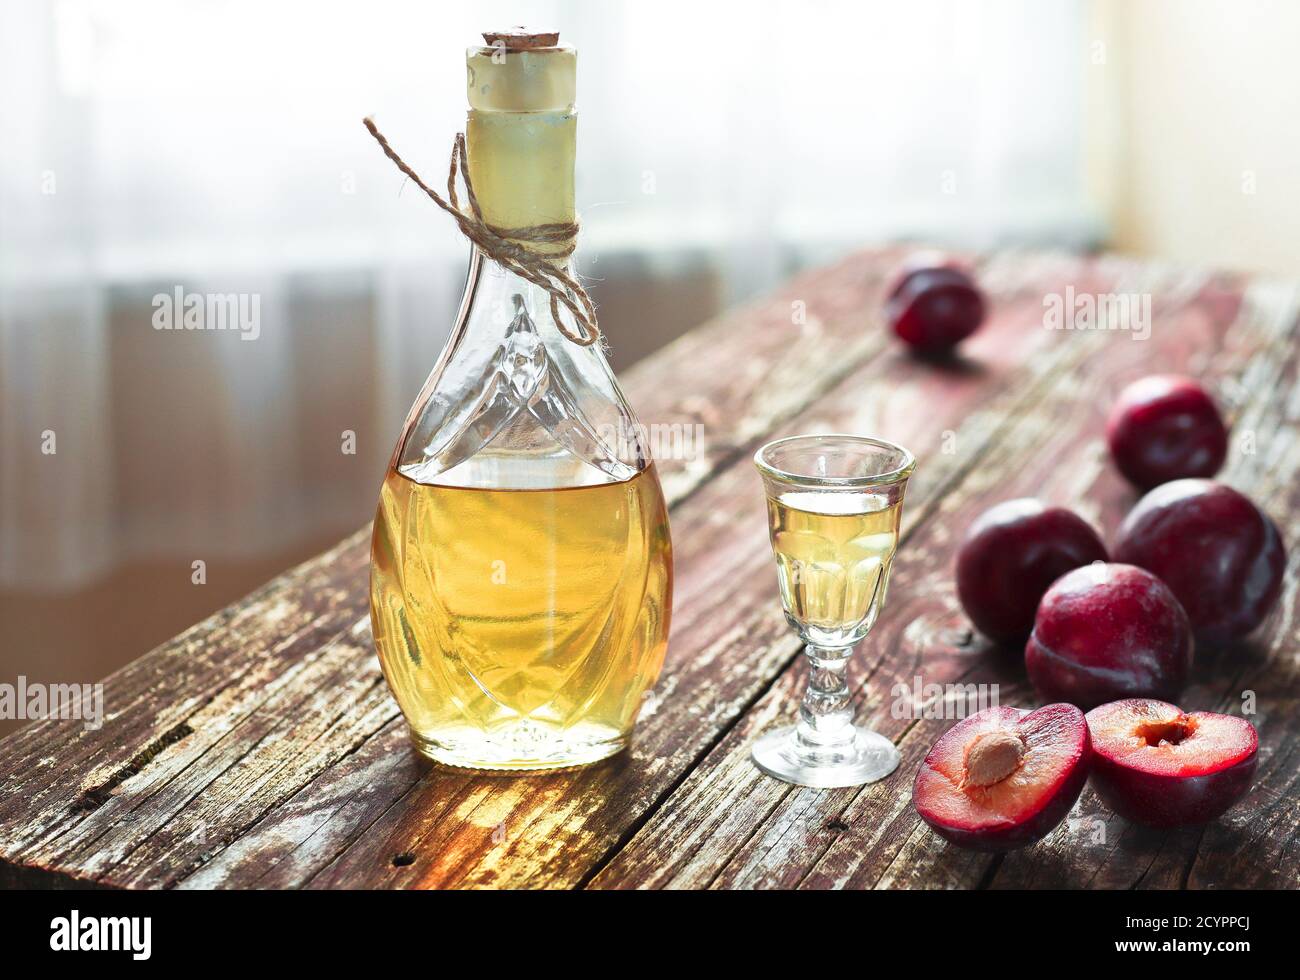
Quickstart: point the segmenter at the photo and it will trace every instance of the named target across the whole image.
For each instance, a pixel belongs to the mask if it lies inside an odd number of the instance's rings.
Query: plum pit
[[[1007,778],[1020,768],[1027,749],[1023,739],[1013,732],[1002,730],[982,732],[968,746],[964,765],[965,771],[963,784],[981,787],[991,786]]]

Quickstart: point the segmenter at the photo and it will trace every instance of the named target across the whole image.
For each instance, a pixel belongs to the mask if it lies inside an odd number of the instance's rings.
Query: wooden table
[[[662,464],[676,550],[675,613],[666,667],[626,756],[579,772],[497,779],[434,769],[415,756],[372,651],[367,611],[368,529],[285,575],[114,674],[105,685],[106,724],[95,732],[75,721],[34,723],[0,745],[0,881],[119,887],[985,888],[996,887],[1296,887],[1300,882],[1300,754],[1297,668],[1300,432],[1296,290],[1293,286],[1119,260],[1005,252],[977,260],[994,311],[958,365],[938,366],[908,357],[880,325],[881,294],[898,253],[876,251],[800,277],[774,297],[699,328],[628,373],[624,389],[644,423],[703,423],[708,452],[692,462]],[[1293,548],[1282,603],[1249,643],[1201,648],[1183,707],[1240,711],[1242,691],[1255,691],[1261,746],[1257,785],[1238,807],[1208,827],[1158,833],[1126,824],[1086,790],[1070,819],[1040,845],[999,858],[960,850],[941,841],[916,819],[909,794],[916,765],[951,720],[895,717],[895,684],[1000,683],[1002,704],[1033,704],[1018,653],[995,650],[971,632],[952,589],[953,548],[971,519],[991,503],[1029,494],[1073,507],[1110,535],[1135,498],[1108,463],[1101,435],[1106,408],[1124,383],[1153,370],[1208,378],[1235,423],[1234,446],[1223,476],[1273,514]],[[850,669],[860,718],[896,740],[904,761],[891,779],[860,789],[810,790],[759,775],[747,759],[753,738],[794,714],[804,671],[797,642],[781,615],[752,451],[774,435],[820,430],[875,433],[907,445],[918,455],[888,607]],[[1154,320],[1148,340],[1122,330],[1045,330],[1044,296],[1089,293],[1151,294]]]

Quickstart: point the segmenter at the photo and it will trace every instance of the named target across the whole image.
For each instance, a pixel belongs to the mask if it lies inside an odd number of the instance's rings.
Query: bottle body
[[[671,598],[671,547],[663,498],[653,466],[627,480],[604,484],[525,489],[486,489],[419,484],[393,468],[385,480],[374,528],[371,590],[374,634],[386,678],[407,719],[417,748],[435,761],[469,768],[532,769],[580,765],[613,755],[625,746],[644,695],[656,679],[666,650]],[[509,460],[494,460],[493,467],[511,469]]]
[[[460,316],[443,355],[411,412],[383,483],[372,536],[371,619],[376,647],[387,681],[410,726],[415,747],[442,764],[475,769],[522,770],[561,768],[595,762],[625,748],[644,696],[656,680],[665,655],[671,612],[672,555],[666,508],[657,472],[635,438],[639,429],[598,346],[580,347],[565,339],[551,319],[547,294],[475,252]]]

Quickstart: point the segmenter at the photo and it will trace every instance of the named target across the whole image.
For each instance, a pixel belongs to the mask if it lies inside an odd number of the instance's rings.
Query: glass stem
[[[810,664],[809,677],[801,706],[797,734],[799,742],[811,749],[832,749],[853,744],[855,737],[850,693],[846,680],[846,670],[852,647],[836,649],[819,647],[809,644],[804,648]]]

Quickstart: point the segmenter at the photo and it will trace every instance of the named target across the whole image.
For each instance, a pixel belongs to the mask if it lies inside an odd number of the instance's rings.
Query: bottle
[[[642,700],[658,676],[665,655],[671,607],[672,563],[667,513],[657,474],[599,343],[578,342],[579,328],[544,288],[474,247],[460,312],[437,364],[407,418],[383,484],[372,537],[371,621],[382,669],[422,755],[447,766],[510,771],[562,768],[592,763],[626,748]],[[468,49],[468,174],[484,223],[501,230],[574,223],[576,51],[553,35],[517,33],[484,36],[489,46]],[[530,244],[566,272],[570,264],[564,242]]]

